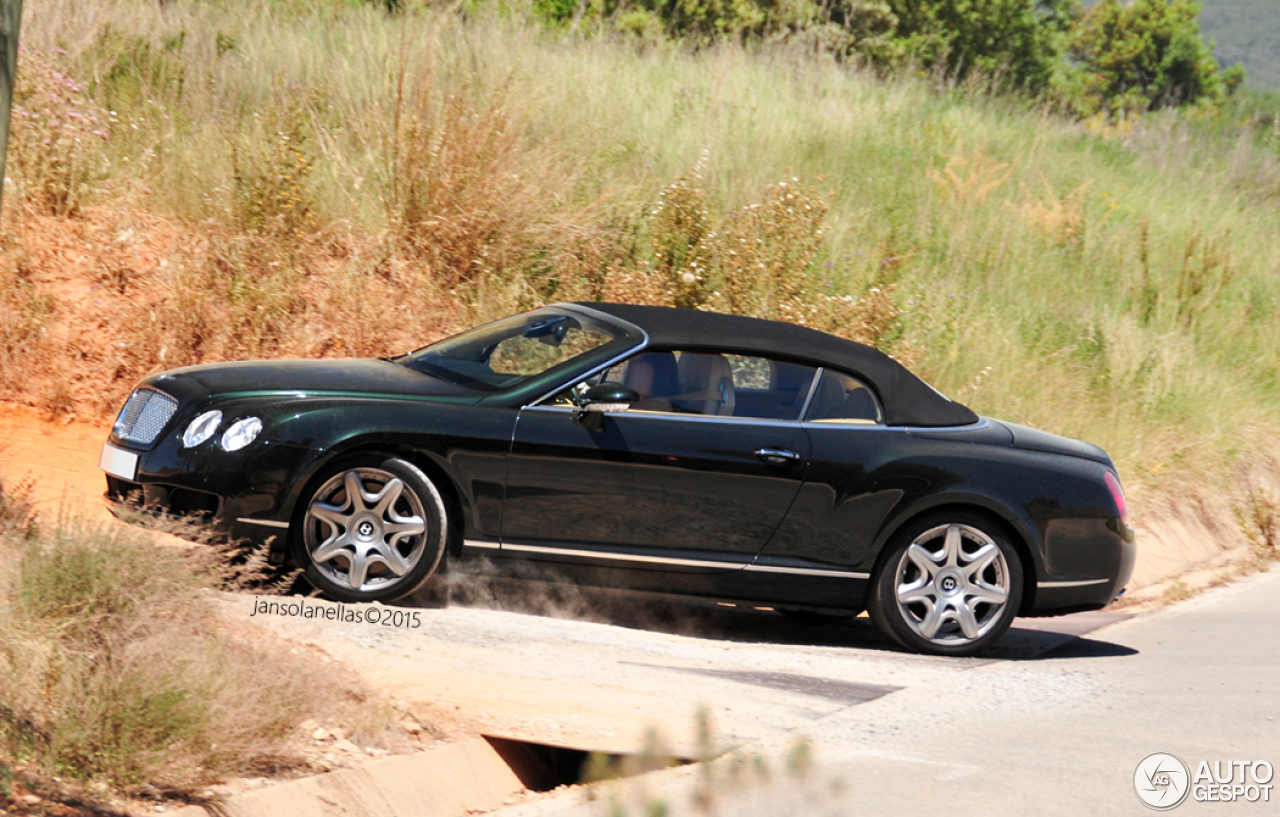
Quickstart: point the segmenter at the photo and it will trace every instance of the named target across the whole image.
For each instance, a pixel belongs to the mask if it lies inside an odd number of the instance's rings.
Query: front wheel
[[[967,656],[989,647],[1007,631],[1021,603],[1023,584],[1021,561],[1015,548],[991,523],[980,516],[958,512],[914,522],[892,540],[874,579],[868,607],[871,618],[884,634],[913,651],[938,655]]]
[[[307,579],[325,594],[341,601],[388,601],[408,596],[426,582],[441,561],[446,539],[447,514],[440,495],[428,477],[413,464],[395,457],[369,456],[344,461],[323,474],[306,501],[301,533],[301,555]]]

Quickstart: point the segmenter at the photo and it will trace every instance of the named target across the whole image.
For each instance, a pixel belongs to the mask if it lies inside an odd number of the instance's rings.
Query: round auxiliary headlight
[[[239,450],[250,444],[262,430],[262,421],[256,417],[249,417],[237,421],[230,426],[221,438],[221,446],[225,451],[230,452]]]
[[[221,410],[211,410],[201,414],[188,425],[182,437],[183,447],[192,448],[208,440],[214,435],[222,420],[223,416]]]

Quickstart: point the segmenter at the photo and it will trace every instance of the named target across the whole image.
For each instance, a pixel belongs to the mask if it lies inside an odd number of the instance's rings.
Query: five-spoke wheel
[[[383,457],[366,457],[343,462],[323,473],[307,501],[302,523],[301,549],[308,579],[328,595],[344,601],[392,600],[412,593],[428,579],[441,560],[447,524],[446,512],[437,489],[420,469],[403,459]]]
[[[1021,602],[1023,580],[1017,551],[989,521],[970,514],[958,513],[917,521],[896,537],[882,558],[871,589],[869,613],[882,632],[910,649],[936,654],[969,655],[988,647],[1007,630]]]

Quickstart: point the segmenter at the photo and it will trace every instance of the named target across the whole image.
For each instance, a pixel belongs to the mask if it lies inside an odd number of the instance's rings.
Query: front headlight
[[[262,430],[262,421],[256,417],[249,417],[237,421],[230,426],[221,438],[221,446],[225,451],[230,452],[240,450],[252,442]]]
[[[211,410],[201,414],[188,425],[182,437],[182,443],[185,448],[192,448],[208,440],[214,435],[222,420],[223,416],[221,410]]]

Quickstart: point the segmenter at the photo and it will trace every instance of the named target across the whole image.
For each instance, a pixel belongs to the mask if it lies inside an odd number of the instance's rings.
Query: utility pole
[[[8,144],[20,27],[22,15],[22,0],[0,0],[0,203],[3,196],[3,185]]]

